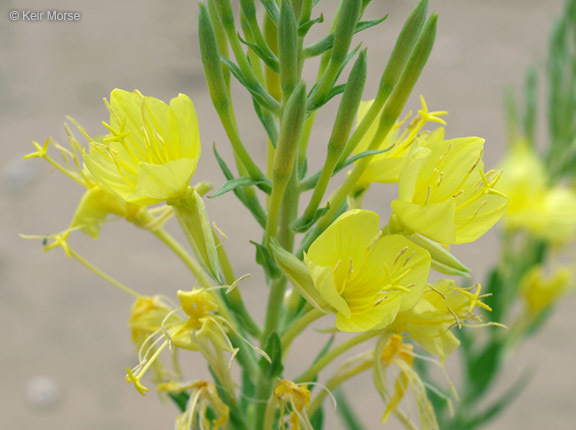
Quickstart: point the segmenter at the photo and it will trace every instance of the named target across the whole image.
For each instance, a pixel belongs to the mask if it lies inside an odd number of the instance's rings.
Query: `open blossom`
[[[554,243],[564,243],[576,235],[576,192],[561,184],[550,186],[547,172],[541,160],[532,148],[522,142],[515,142],[502,165],[504,173],[498,185],[498,189],[507,194],[510,199],[510,203],[504,218],[506,228],[513,230],[524,230],[537,237]]]
[[[111,133],[99,140],[91,142],[89,154],[85,154],[84,159],[88,168],[97,179],[129,202],[145,205],[150,205],[184,196],[192,176],[196,170],[198,160],[201,153],[197,116],[192,102],[185,94],[180,94],[171,100],[169,105],[153,97],[146,97],[137,91],[132,92],[116,89],[111,92],[110,101],[107,105],[110,111],[110,124],[105,124]]]
[[[393,213],[405,228],[441,243],[448,244],[468,243],[476,240],[485,233],[500,219],[507,207],[508,199],[500,192],[494,189],[501,173],[497,171],[484,172],[483,155],[484,139],[473,137],[448,140],[437,139],[429,144],[413,147],[400,174],[399,185],[399,198],[391,203]]]
[[[403,165],[412,146],[422,139],[434,139],[435,133],[431,137],[429,132],[422,132],[423,127],[430,122],[438,123],[443,125],[447,124],[439,117],[448,113],[444,111],[430,112],[424,99],[421,95],[422,108],[405,128],[401,129],[404,124],[409,118],[410,114],[403,120],[396,123],[393,128],[383,140],[378,143],[377,149],[382,150],[390,148],[388,151],[371,156],[369,164],[358,181],[358,185],[367,185],[372,182],[383,182],[388,183],[397,182]],[[379,121],[374,121],[371,125],[354,151],[356,154],[366,151],[375,137]],[[357,123],[360,123],[372,105],[373,101],[361,102],[358,111]]]
[[[353,332],[382,329],[391,324],[399,311],[407,310],[415,305],[420,298],[425,287],[430,267],[430,256],[428,252],[399,235],[382,236],[379,230],[379,218],[376,213],[366,210],[351,210],[342,215],[313,242],[304,258],[316,289],[320,295],[336,312],[336,326],[339,330]]]
[[[399,314],[394,324],[396,331],[409,333],[413,340],[421,345],[431,354],[437,354],[442,362],[459,346],[460,342],[450,330],[456,326],[466,325],[468,321],[481,321],[481,319],[472,312],[477,306],[489,311],[490,307],[482,302],[481,287],[476,285],[476,291],[460,288],[454,280],[446,279],[433,282],[424,293],[421,299],[413,308]]]

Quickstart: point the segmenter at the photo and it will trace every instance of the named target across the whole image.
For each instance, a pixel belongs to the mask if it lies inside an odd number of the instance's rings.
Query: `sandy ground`
[[[0,216],[0,429],[70,429],[95,430],[172,428],[176,411],[172,405],[162,405],[153,394],[143,399],[123,379],[126,367],[135,363],[126,323],[131,300],[57,251],[42,255],[39,242],[20,240],[18,232],[42,234],[64,230],[83,191],[39,161],[21,162],[20,157],[31,150],[30,141],[42,141],[48,136],[65,141],[61,125],[66,114],[72,115],[96,135],[104,130],[98,123],[107,116],[101,100],[114,88],[137,89],[165,100],[183,91],[194,99],[200,120],[204,154],[196,176],[220,185],[224,182],[209,150],[213,141],[229,161],[230,151],[209,99],[200,64],[196,30],[196,4],[190,0],[122,2],[107,0],[96,2],[62,0],[17,2],[4,0],[0,8],[0,95],[1,165]],[[561,12],[561,0],[431,0],[431,8],[441,14],[436,48],[409,105],[418,108],[416,94],[425,94],[431,108],[449,110],[448,136],[480,135],[486,138],[486,164],[495,164],[506,146],[502,106],[502,89],[508,85],[520,87],[527,64],[543,65],[551,20]],[[576,381],[573,359],[576,348],[572,310],[576,305],[574,298],[565,301],[544,330],[512,358],[503,386],[529,367],[537,372],[531,385],[499,420],[490,425],[489,429],[572,429],[576,418],[573,388]],[[71,244],[92,262],[142,293],[173,295],[177,288],[190,288],[193,282],[182,265],[143,232],[119,222],[107,225],[97,243],[77,235]],[[243,208],[229,195],[207,202],[210,217],[231,237],[227,243],[237,273],[258,273],[252,262],[253,249],[247,240],[259,237],[259,231]],[[400,25],[414,1],[374,1],[369,13],[374,16],[391,15],[386,23],[359,36],[369,50],[369,81],[365,98],[374,93],[379,76]],[[348,388],[369,429],[378,429],[382,406],[367,377],[353,382]],[[496,258],[494,232],[472,245],[459,247],[456,252],[464,262],[473,267],[479,280]],[[256,122],[245,96],[237,105],[242,134],[258,162],[263,162],[265,143]],[[79,10],[82,19],[75,23],[33,22],[10,22],[9,10]],[[312,166],[320,165],[334,110],[321,117],[311,143]],[[317,346],[319,337],[313,335],[297,342],[286,376],[291,377],[310,360],[309,348]],[[257,274],[241,285],[251,309],[260,316],[264,307],[262,277]],[[386,215],[393,190],[389,187],[374,187],[370,206]],[[207,376],[201,361],[192,356],[186,364],[191,379]],[[328,428],[340,428],[332,421]]]

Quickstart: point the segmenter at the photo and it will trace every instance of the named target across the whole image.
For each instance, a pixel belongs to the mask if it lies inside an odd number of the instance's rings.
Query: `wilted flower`
[[[431,430],[437,430],[439,429],[435,414],[434,409],[427,395],[426,386],[414,368],[414,357],[412,345],[404,344],[402,336],[395,334],[391,336],[378,356],[374,357],[375,363],[375,370],[374,380],[377,388],[387,405],[386,409],[383,415],[382,424],[386,423],[391,413],[395,411],[402,414],[405,420],[409,419],[400,411],[399,406],[407,390],[411,388],[414,394],[421,423],[422,429]],[[394,383],[394,392],[390,397],[388,388],[389,384],[387,373],[393,364],[401,371]]]
[[[323,299],[337,311],[336,326],[339,330],[353,332],[382,329],[391,324],[399,311],[407,310],[415,305],[420,298],[425,287],[430,267],[430,254],[400,235],[382,236],[379,230],[379,218],[376,213],[365,210],[351,210],[341,216],[316,239],[303,259],[308,267],[315,287]]]
[[[116,89],[111,92],[110,101],[107,105],[110,112],[110,124],[105,124],[111,134],[90,143],[90,154],[85,154],[84,158],[87,166],[95,177],[127,201],[144,205],[152,205],[160,202],[185,196],[190,180],[196,169],[201,150],[196,112],[190,99],[185,94],[180,94],[171,100],[169,105],[153,97],[146,97],[137,91],[132,92]]]
[[[289,420],[292,430],[298,430],[302,428],[312,430],[313,428],[309,420],[306,410],[310,405],[311,394],[305,384],[297,384],[288,380],[281,380],[275,388],[273,394],[280,402],[280,417],[283,417],[287,406],[290,405],[291,412]],[[285,428],[284,420],[281,418],[281,429],[284,430]]]
[[[224,318],[216,314],[218,310],[218,304],[210,291],[201,288],[190,291],[177,291],[185,315],[180,314],[178,309],[171,308],[161,297],[144,297],[138,298],[133,307],[130,323],[133,333],[133,337],[139,346],[139,364],[132,370],[128,369],[127,381],[133,382],[140,393],[144,395],[148,389],[141,384],[141,379],[159,357],[161,353],[167,346],[185,349],[200,351],[207,360],[212,369],[226,387],[232,389],[228,366],[229,360],[224,358],[225,352],[231,352],[233,358],[237,351],[232,345],[226,333],[229,326]],[[148,337],[142,342],[142,335],[149,333]]]
[[[406,160],[399,179],[399,198],[391,203],[393,213],[407,230],[416,232],[440,243],[453,244],[472,242],[480,237],[496,223],[505,211],[508,200],[503,194],[493,189],[502,172],[491,171],[484,173],[483,154],[484,139],[472,137],[448,140],[436,139],[433,143],[413,147]]]
[[[218,430],[225,427],[229,419],[229,407],[222,400],[219,396],[215,385],[207,381],[196,381],[191,383],[183,384],[173,382],[161,384],[157,387],[157,391],[178,394],[184,392],[189,392],[189,398],[186,409],[183,414],[178,417],[176,423],[176,430],[184,430],[209,429]],[[209,418],[209,410],[213,418]]]

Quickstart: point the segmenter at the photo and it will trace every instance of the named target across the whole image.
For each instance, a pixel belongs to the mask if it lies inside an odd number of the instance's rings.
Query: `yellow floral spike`
[[[431,284],[414,308],[398,314],[394,326],[397,331],[409,333],[414,340],[421,345],[431,354],[437,354],[442,362],[459,346],[459,341],[450,329],[455,326],[467,325],[467,321],[481,321],[479,317],[471,312],[478,306],[490,312],[491,308],[480,300],[486,296],[481,295],[481,286],[477,285],[474,292],[460,288],[454,280],[444,279]]]
[[[308,417],[306,410],[310,405],[311,393],[304,384],[297,384],[289,380],[281,380],[274,389],[273,395],[280,401],[280,417],[284,416],[285,409],[289,404],[291,410],[289,420],[292,430],[298,430],[302,429],[309,430],[313,429]],[[281,418],[281,429],[284,430],[285,428],[284,420]]]
[[[532,148],[523,142],[516,142],[502,164],[504,172],[498,184],[498,189],[507,194],[510,199],[510,203],[504,218],[506,228],[510,230],[524,230],[534,236],[550,242],[562,244],[567,242],[576,235],[576,192],[570,188],[560,185],[549,187],[549,179],[541,160]]]
[[[507,207],[508,199],[500,192],[494,189],[501,172],[492,171],[485,173],[482,159],[484,142],[482,138],[470,137],[448,140],[437,139],[434,143],[413,147],[408,156],[399,179],[399,198],[391,203],[393,213],[406,229],[420,234],[440,243],[449,244],[469,243],[476,240],[492,227],[503,214]]]
[[[184,197],[191,178],[196,169],[201,150],[196,112],[191,100],[182,93],[171,100],[169,105],[153,97],[145,97],[139,91],[129,92],[115,88],[106,104],[110,111],[110,124],[105,124],[111,133],[100,141],[92,141],[89,154],[84,154],[84,159],[92,174],[100,181],[129,202],[145,205],[150,205],[171,199]]]
[[[528,312],[532,317],[536,317],[546,310],[555,305],[558,300],[573,288],[573,273],[567,268],[560,268],[554,271],[552,275],[548,277],[545,276],[543,267],[537,266],[529,271],[522,280],[520,290],[523,297]]]
[[[186,409],[183,414],[177,418],[176,425],[177,430],[209,429],[218,430],[225,427],[229,420],[229,409],[219,396],[215,385],[207,381],[195,381],[190,383],[184,384],[173,382],[162,384],[157,387],[157,391],[169,392],[178,394],[185,391],[189,391],[189,398]],[[208,416],[208,411],[209,407],[214,417],[211,422]]]
[[[381,236],[379,229],[379,216],[374,212],[356,209],[343,214],[312,243],[304,259],[316,288],[320,295],[336,312],[336,327],[341,331],[356,332],[382,329],[391,324],[399,311],[407,310],[416,304],[424,291],[430,267],[431,259],[428,252],[399,235]]]
[[[423,138],[432,141],[443,138],[443,131],[434,133],[422,132],[423,127],[430,122],[438,123],[445,125],[445,121],[440,117],[448,113],[444,111],[429,112],[423,96],[420,96],[422,107],[418,114],[403,131],[399,130],[409,118],[411,114],[396,124],[388,135],[378,146],[378,150],[390,148],[387,152],[371,156],[370,163],[359,180],[358,185],[365,186],[372,182],[384,182],[389,183],[398,181],[400,172],[410,148]],[[357,154],[367,150],[376,133],[379,121],[375,120],[354,151]],[[373,101],[361,102],[358,112],[357,124],[360,123],[372,105]]]

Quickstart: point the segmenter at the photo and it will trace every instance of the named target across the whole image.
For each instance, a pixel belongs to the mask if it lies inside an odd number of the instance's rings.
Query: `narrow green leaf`
[[[256,262],[263,267],[265,274],[267,280],[276,279],[280,277],[282,273],[276,264],[274,259],[266,247],[256,242],[250,241],[256,248]]]
[[[264,349],[270,358],[271,362],[268,362],[265,358],[261,358],[259,365],[262,370],[266,372],[267,378],[272,379],[278,377],[282,374],[284,367],[282,363],[282,350],[281,341],[277,333],[273,332],[268,338]]]
[[[239,35],[238,37],[241,42],[247,46],[272,70],[276,73],[279,73],[279,65],[278,60],[274,54],[269,50],[267,50],[256,44],[249,42],[245,40]]]
[[[306,22],[299,25],[298,29],[298,33],[299,37],[304,37],[312,26],[315,24],[322,23],[324,22],[324,18],[322,14],[319,18],[309,20]]]
[[[316,211],[311,219],[306,219],[302,218],[302,217],[294,221],[291,225],[292,230],[296,232],[305,232],[322,216],[330,209],[329,203],[327,206],[320,208]]]
[[[309,58],[320,55],[329,50],[332,49],[334,41],[334,33],[330,33],[327,37],[315,43],[304,48],[304,56]],[[387,15],[382,18],[374,20],[366,21],[362,21],[357,23],[354,33],[357,33],[370,28],[383,22],[389,16]]]
[[[254,88],[249,85],[248,81],[239,67],[231,61],[231,60],[224,56],[220,56],[221,61],[230,71],[242,86],[246,88],[257,102],[267,109],[273,112],[277,111],[277,106],[276,106],[269,102],[269,97],[263,94],[261,94],[259,88]]]
[[[247,176],[243,176],[233,179],[229,180],[218,189],[213,195],[209,196],[209,198],[214,198],[222,195],[239,187],[249,186],[261,184],[266,181],[262,180],[254,180]]]
[[[315,429],[321,429],[323,428],[324,418],[324,410],[323,406],[320,406],[315,412],[313,415],[310,419],[310,423],[312,424],[312,428]]]

